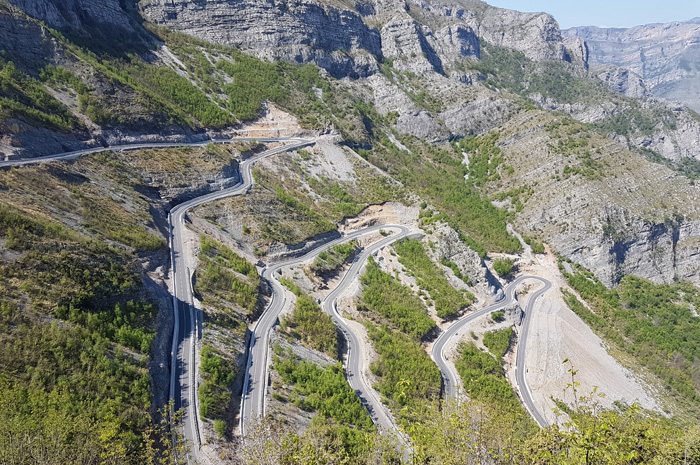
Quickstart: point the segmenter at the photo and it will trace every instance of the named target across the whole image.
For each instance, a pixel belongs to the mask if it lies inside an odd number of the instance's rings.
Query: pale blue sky
[[[561,28],[567,28],[575,26],[588,26],[629,27],[642,24],[661,22],[683,21],[692,19],[700,16],[700,0],[550,0],[484,0],[490,5],[522,11],[538,12],[542,11],[552,14],[559,23]]]

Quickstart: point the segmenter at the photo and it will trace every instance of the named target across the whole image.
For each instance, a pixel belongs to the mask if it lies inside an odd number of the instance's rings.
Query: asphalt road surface
[[[197,313],[193,305],[191,271],[187,267],[184,252],[183,235],[186,213],[191,209],[206,203],[237,195],[246,194],[253,184],[252,167],[254,163],[266,157],[312,144],[315,141],[300,139],[272,139],[276,141],[292,141],[290,143],[262,153],[241,162],[239,166],[240,182],[235,186],[195,198],[178,205],[172,209],[169,216],[170,228],[170,244],[172,268],[174,321],[173,340],[171,352],[171,366],[170,399],[174,401],[175,410],[184,409],[183,423],[185,440],[192,444],[192,454],[196,457],[201,447],[201,439],[199,427],[199,416],[197,410],[197,395],[195,353],[197,339],[201,337],[201,321],[197,321]]]
[[[9,160],[4,160],[0,161],[0,168],[5,167],[28,165],[54,161],[67,161],[76,159],[86,155],[109,151],[113,152],[163,148],[182,147],[186,146],[191,147],[207,146],[210,143],[217,145],[248,141],[273,142],[293,140],[289,138],[254,138],[247,137],[243,138],[219,139],[212,139],[196,142],[158,142],[129,144],[90,148],[70,152],[66,152],[38,157]]]
[[[344,333],[349,346],[347,377],[350,384],[367,406],[375,423],[387,430],[396,428],[383,409],[379,400],[375,398],[367,385],[360,380],[359,341],[335,309],[335,302],[337,298],[358,275],[364,263],[370,255],[381,248],[405,237],[409,231],[406,227],[398,225],[378,225],[350,233],[314,249],[300,257],[291,259],[265,268],[261,276],[270,283],[272,290],[272,298],[266,309],[256,324],[251,336],[241,405],[240,426],[241,435],[245,436],[246,427],[256,418],[265,416],[265,393],[268,382],[268,359],[269,341],[271,329],[278,323],[278,317],[285,304],[285,291],[278,279],[281,269],[311,260],[333,245],[353,240],[361,236],[380,230],[399,230],[393,234],[364,249],[356,258],[340,283],[322,302],[322,308],[331,315],[334,321]]]
[[[544,293],[551,288],[551,283],[547,280],[537,276],[525,275],[519,277],[506,286],[504,296],[500,301],[468,315],[462,318],[452,325],[438,337],[431,352],[431,357],[439,368],[443,379],[445,398],[459,398],[459,378],[453,363],[447,361],[444,353],[446,345],[451,338],[465,334],[467,328],[470,323],[486,315],[504,308],[514,303],[517,299],[515,292],[516,287],[521,283],[527,280],[537,280],[545,285],[536,291],[530,298],[524,311],[525,315],[522,321],[516,357],[516,382],[524,404],[530,413],[540,426],[547,426],[547,422],[542,415],[536,408],[530,391],[525,378],[526,371],[525,366],[525,354],[530,320],[536,300]]]

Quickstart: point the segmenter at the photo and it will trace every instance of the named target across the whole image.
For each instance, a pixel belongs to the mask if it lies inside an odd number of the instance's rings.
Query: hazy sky
[[[584,0],[484,0],[491,5],[523,11],[537,12],[542,11],[552,14],[559,23],[561,28],[589,25],[615,27],[629,27],[642,24],[689,20],[696,17],[700,17],[700,0]]]

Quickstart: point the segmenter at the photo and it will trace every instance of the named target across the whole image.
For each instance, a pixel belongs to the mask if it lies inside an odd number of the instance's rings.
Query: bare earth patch
[[[575,379],[579,384],[578,395],[589,395],[597,385],[599,392],[606,396],[600,399],[603,406],[612,407],[615,400],[626,404],[639,403],[642,408],[661,411],[661,404],[653,397],[653,390],[644,384],[629,370],[621,365],[607,350],[602,340],[565,304],[560,291],[561,286],[570,291],[559,272],[554,255],[536,256],[529,264],[521,264],[522,274],[535,274],[550,280],[555,286],[538,300],[531,321],[526,357],[527,381],[537,407],[551,423],[557,419],[552,410],[555,406],[554,399],[560,399],[570,404],[574,401],[572,391],[565,388],[571,381],[571,375],[568,371],[571,365],[562,362],[568,358],[577,372]],[[512,385],[515,378],[514,366],[511,361],[507,374]],[[530,294],[538,288],[540,284],[531,284],[527,290]],[[528,296],[520,295],[521,306],[525,307]]]

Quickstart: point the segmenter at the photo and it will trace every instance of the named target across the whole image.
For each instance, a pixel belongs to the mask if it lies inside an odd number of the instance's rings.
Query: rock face
[[[48,31],[43,27],[33,21],[11,15],[0,15],[0,30],[2,30],[2,34],[0,34],[0,50],[4,50],[6,56],[21,58],[22,61],[20,65],[24,64],[28,66],[39,63],[43,63],[47,57],[54,55],[56,47]]]
[[[140,7],[144,15],[157,24],[165,25],[210,42],[241,47],[258,57],[271,60],[278,59],[299,63],[313,62],[326,69],[334,76],[363,77],[374,73],[378,69],[375,57],[381,58],[381,42],[379,32],[365,25],[359,13],[346,9],[342,9],[304,0],[285,1],[247,0],[236,2],[217,0],[204,2],[183,0],[156,0],[141,3]]]
[[[430,240],[434,239],[435,248],[429,251],[435,261],[448,260],[456,264],[462,274],[470,279],[474,285],[480,286],[484,286],[484,292],[489,284],[487,274],[487,270],[478,254],[464,244],[459,238],[458,234],[455,230],[444,223],[438,223],[434,231],[430,236]]]
[[[408,5],[403,1],[358,2],[352,7],[315,0],[276,1],[272,0],[245,0],[238,2],[215,0],[205,2],[186,0],[142,0],[139,5],[142,14],[152,22],[168,26],[213,43],[238,46],[260,58],[284,60],[297,63],[316,63],[336,77],[365,77],[377,72],[384,57],[397,61],[398,69],[416,73],[435,72],[443,75],[446,64],[461,58],[480,56],[480,37],[492,44],[517,50],[534,60],[565,60],[586,63],[585,47],[579,42],[574,43],[571,51],[567,51],[556,21],[545,13],[533,14],[495,8],[478,1],[465,0],[462,5],[443,4],[438,0],[429,3],[411,4],[410,8],[420,10],[420,21],[407,14]]]
[[[594,136],[587,140],[591,161],[579,153],[557,152],[553,147],[552,116],[537,115],[519,115],[509,122],[499,145],[508,164],[514,167],[513,177],[504,179],[502,192],[517,186],[537,186],[535,192],[516,216],[515,228],[527,235],[540,238],[552,246],[554,250],[592,270],[607,285],[614,285],[627,273],[658,282],[673,282],[676,278],[700,284],[700,269],[697,261],[700,254],[700,187],[660,165],[646,162],[641,155],[628,151],[601,136]],[[598,167],[587,171],[585,165]]]
[[[117,29],[124,33],[134,34],[135,30],[123,5],[119,0],[103,0],[99,1],[91,0],[8,0],[8,2],[18,7],[30,16],[40,20],[57,29],[68,29],[81,32],[88,29],[109,27]]]
[[[521,52],[527,57],[535,61],[552,60],[571,60],[564,46],[560,30],[558,24],[553,17],[545,13],[524,13],[512,10],[489,8],[481,16],[475,28],[476,33],[490,44],[513,49]]]
[[[615,29],[592,27],[579,27],[563,31],[564,37],[575,37],[585,40],[589,47],[591,64],[610,65],[626,68],[642,77],[653,95],[682,102],[700,113],[700,17],[690,21],[647,25],[626,29]]]
[[[644,82],[641,77],[630,71],[622,68],[617,68],[617,69],[605,71],[599,74],[598,75],[599,79],[606,83],[611,90],[617,93],[630,97],[636,98],[647,97],[647,90]]]
[[[413,20],[408,17],[404,19],[395,18],[383,26],[381,32],[382,50],[386,58],[394,60],[396,69],[403,71],[410,71],[415,73],[436,72],[441,74],[445,72],[442,63],[428,39],[429,34],[432,40],[430,42],[435,42],[431,32]]]

